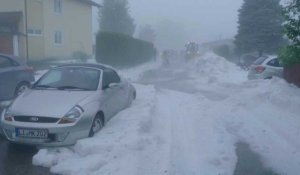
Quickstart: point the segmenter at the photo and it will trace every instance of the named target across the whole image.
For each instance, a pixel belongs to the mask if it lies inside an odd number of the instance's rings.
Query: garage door
[[[13,37],[8,35],[1,35],[0,33],[0,53],[9,54],[13,54]]]

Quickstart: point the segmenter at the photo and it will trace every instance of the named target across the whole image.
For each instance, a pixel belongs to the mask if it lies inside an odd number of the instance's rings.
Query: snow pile
[[[210,111],[213,114],[222,116],[222,120],[228,133],[232,135],[238,140],[248,143],[253,150],[261,155],[266,166],[270,167],[280,174],[295,175],[300,171],[300,142],[299,138],[300,134],[300,108],[300,93],[299,89],[286,83],[283,80],[274,78],[275,79],[267,81],[262,80],[247,82],[243,84],[240,90],[233,94],[227,99],[214,106],[221,112]]]
[[[247,72],[243,71],[237,66],[232,63],[228,62],[225,58],[219,56],[211,52],[209,52],[200,57],[193,60],[186,65],[185,68],[186,69],[190,70],[191,77],[195,78],[199,81],[203,83],[207,83],[212,84],[217,83],[233,83],[245,81],[246,79]]]
[[[138,80],[143,72],[150,70],[159,68],[161,64],[159,60],[155,61],[149,62],[139,66],[132,68],[119,70],[118,73],[123,77],[129,79],[129,80],[134,82]]]

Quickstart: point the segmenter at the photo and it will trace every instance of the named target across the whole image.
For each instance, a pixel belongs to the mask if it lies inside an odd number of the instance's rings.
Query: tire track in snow
[[[210,103],[211,102],[204,97],[200,98],[190,94],[162,89],[157,92],[154,116],[152,118],[153,129],[152,134],[154,134],[153,138],[158,135],[162,143],[155,146],[151,145],[148,148],[150,152],[146,151],[140,155],[140,160],[142,160],[144,165],[138,172],[138,174],[159,174],[182,175],[196,175],[200,174],[213,175],[217,174],[226,175],[231,175],[234,169],[235,162],[234,149],[234,145],[228,149],[221,148],[223,147],[222,132],[215,125],[215,119],[206,114],[206,108],[209,108]]]

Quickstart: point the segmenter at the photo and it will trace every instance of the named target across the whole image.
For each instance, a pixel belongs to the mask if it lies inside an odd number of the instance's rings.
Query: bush
[[[130,67],[134,66],[150,61],[156,57],[156,51],[152,43],[136,39],[129,36],[123,34],[103,32],[99,32],[97,36],[96,41],[96,61],[100,63],[111,65],[117,67]]]
[[[279,57],[281,58],[282,62],[285,67],[289,67],[297,64],[300,64],[300,48],[296,46],[292,45],[291,45],[289,46],[288,46],[281,50],[281,53],[280,51]]]

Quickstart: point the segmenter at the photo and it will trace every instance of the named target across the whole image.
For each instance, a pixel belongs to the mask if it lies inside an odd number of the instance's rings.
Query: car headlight
[[[80,117],[81,115],[84,111],[80,106],[76,106],[72,108],[59,122],[59,124],[67,124],[76,122]]]
[[[13,116],[9,108],[9,107],[5,109],[4,116],[4,120],[7,121],[11,121],[9,122],[13,121]]]

